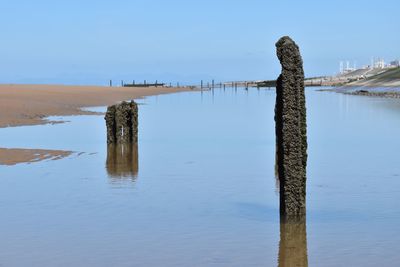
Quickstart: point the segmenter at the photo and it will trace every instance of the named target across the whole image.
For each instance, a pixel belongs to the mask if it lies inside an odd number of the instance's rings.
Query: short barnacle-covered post
[[[281,218],[285,220],[302,220],[306,212],[306,175],[307,155],[306,114],[303,64],[299,48],[291,38],[284,36],[276,43],[277,55],[282,66],[282,72],[277,81],[275,116],[276,126],[277,165],[280,184],[280,210]]]
[[[138,109],[137,104],[133,101],[129,102],[125,102],[108,107],[105,117],[107,129],[107,144],[124,144],[137,143],[138,139]]]

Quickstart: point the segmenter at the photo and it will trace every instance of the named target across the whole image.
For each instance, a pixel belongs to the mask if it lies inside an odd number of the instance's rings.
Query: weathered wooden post
[[[108,107],[105,118],[107,129],[107,153],[106,168],[108,173],[111,178],[120,178],[129,177],[136,178],[138,171],[138,109],[137,104],[133,101],[129,102],[124,102],[114,105]]]
[[[137,105],[134,101],[128,102],[124,102],[115,105],[109,106],[106,113],[105,118],[107,129],[107,144],[124,144],[137,143],[138,139],[138,109]]]
[[[214,80],[212,80],[212,90],[214,90],[215,86]]]
[[[109,86],[112,87],[112,80],[109,81]]]
[[[200,88],[203,89],[203,80],[201,80],[201,83]]]
[[[277,55],[282,66],[282,72],[277,81],[275,114],[276,128],[277,166],[280,184],[280,210],[281,218],[285,221],[302,220],[306,213],[306,176],[307,154],[306,115],[304,84],[304,77],[303,64],[299,49],[295,42],[291,38],[284,36],[276,43]]]

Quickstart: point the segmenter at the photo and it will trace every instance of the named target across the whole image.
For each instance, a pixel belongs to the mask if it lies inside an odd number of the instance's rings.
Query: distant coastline
[[[321,77],[309,78],[305,80],[305,86],[321,86],[344,87],[359,87],[378,88],[376,87],[385,88],[400,88],[400,66],[395,68],[377,69],[360,69],[350,72],[334,76],[325,76]]]

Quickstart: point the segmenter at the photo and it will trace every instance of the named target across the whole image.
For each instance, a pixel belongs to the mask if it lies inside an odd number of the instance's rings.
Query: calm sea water
[[[86,152],[62,160],[0,167],[0,266],[284,266],[290,266],[295,262],[301,266],[398,266],[400,259],[400,149],[400,101],[396,100],[344,95],[307,89],[309,153],[307,195],[307,221],[305,225],[280,225],[277,186],[274,173],[275,153],[274,109],[275,92],[271,90],[226,89],[213,92],[195,92],[166,95],[139,100],[139,146],[121,148],[107,147],[103,116],[85,116],[65,117],[70,122],[64,124],[0,129],[0,147],[58,149]]]

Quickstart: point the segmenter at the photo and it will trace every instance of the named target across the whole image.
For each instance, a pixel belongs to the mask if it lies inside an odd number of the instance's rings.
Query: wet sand
[[[345,86],[341,87],[337,87],[326,89],[320,89],[316,91],[327,92],[334,92],[349,95],[366,96],[371,97],[392,98],[400,99],[400,89],[398,88],[380,87],[375,88],[363,87],[356,87]]]
[[[46,118],[48,116],[58,116],[73,115],[94,114],[91,112],[81,110],[82,107],[103,106],[113,104],[119,101],[139,98],[147,96],[185,91],[191,90],[188,88],[172,88],[158,87],[140,88],[118,87],[84,86],[43,85],[0,85],[0,128],[12,126],[31,125],[50,123]]]
[[[363,96],[376,97],[391,98],[395,98],[399,99],[400,97],[400,93],[398,92],[393,91],[391,92],[371,92],[367,90],[363,89],[364,90],[360,90],[349,92],[345,92],[344,94],[354,95]]]
[[[66,157],[71,155],[73,153],[70,151],[53,150],[31,149],[10,149],[0,148],[0,165],[6,165],[10,166],[15,165],[21,163],[30,163],[42,161],[47,160],[58,160]]]

